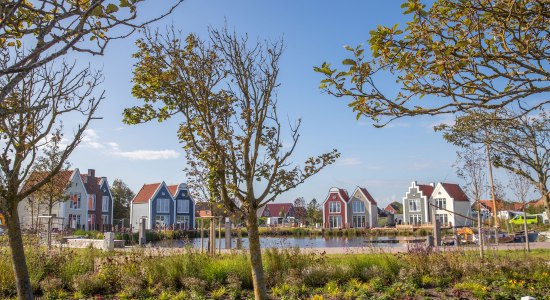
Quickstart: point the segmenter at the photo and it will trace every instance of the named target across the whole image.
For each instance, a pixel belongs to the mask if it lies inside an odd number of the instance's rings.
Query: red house
[[[345,228],[349,227],[349,221],[347,218],[347,204],[350,198],[346,190],[337,188],[331,188],[327,197],[323,203],[323,219],[325,228]]]

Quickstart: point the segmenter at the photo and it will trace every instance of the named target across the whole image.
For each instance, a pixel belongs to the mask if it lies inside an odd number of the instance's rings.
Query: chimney
[[[435,184],[436,183],[432,182],[428,184],[432,187],[435,187]]]
[[[95,176],[95,169],[88,169],[88,176],[94,178]]]

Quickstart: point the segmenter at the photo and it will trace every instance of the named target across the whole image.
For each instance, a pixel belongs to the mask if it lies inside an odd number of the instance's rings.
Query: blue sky
[[[293,119],[302,118],[303,126],[294,161],[301,164],[307,157],[337,149],[343,154],[336,164],[327,168],[299,187],[281,196],[277,202],[293,201],[296,197],[324,200],[331,186],[345,188],[351,193],[358,186],[366,187],[382,207],[393,200],[401,200],[411,181],[428,182],[458,182],[453,165],[456,155],[456,148],[444,142],[440,134],[433,131],[432,126],[450,120],[451,116],[409,118],[397,120],[382,130],[374,128],[368,119],[356,120],[355,115],[347,106],[347,101],[322,94],[318,87],[321,76],[313,72],[313,67],[325,61],[337,63],[347,55],[343,45],[354,46],[367,41],[368,32],[380,24],[389,25],[406,22],[398,1],[266,1],[188,0],[171,15],[153,26],[163,28],[172,24],[185,35],[193,32],[205,38],[208,26],[219,28],[226,22],[230,28],[241,34],[248,33],[251,38],[272,39],[283,37],[286,47],[280,64],[279,115]],[[98,114],[104,119],[93,122],[86,138],[70,159],[72,166],[84,171],[89,168],[96,168],[96,174],[108,177],[111,182],[116,178],[123,179],[136,193],[143,183],[165,181],[169,184],[187,181],[183,172],[185,159],[176,135],[178,118],[160,124],[156,122],[135,126],[127,126],[122,123],[122,112],[124,108],[140,104],[130,94],[133,61],[130,55],[137,50],[134,43],[139,33],[125,40],[112,42],[103,57],[78,56],[79,61],[91,61],[92,66],[103,70],[106,79],[102,87],[107,92]],[[149,1],[143,8],[143,17],[157,15],[166,6],[159,1]],[[389,78],[380,84],[386,89],[396,89],[393,78]],[[68,120],[64,123],[69,129],[76,124]]]

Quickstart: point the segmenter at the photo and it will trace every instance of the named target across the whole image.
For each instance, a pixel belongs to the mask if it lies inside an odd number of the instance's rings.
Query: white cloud
[[[352,166],[361,165],[362,163],[360,159],[356,157],[348,157],[350,158],[346,158],[338,159],[335,164],[337,166]]]
[[[99,137],[96,131],[92,129],[86,129],[84,132],[82,139],[82,146],[85,147],[95,149],[103,149],[104,145],[99,142]]]
[[[164,150],[145,150],[123,151],[112,151],[111,153],[112,155],[127,158],[134,160],[153,160],[170,159],[177,158],[181,155],[177,151],[168,149]]]
[[[119,144],[115,142],[103,142],[96,131],[92,129],[87,129],[84,133],[82,140],[82,146],[87,148],[96,149],[102,149],[104,153],[114,156],[131,159],[132,160],[161,160],[178,158],[181,155],[177,151],[169,149],[161,150],[150,150],[144,149],[128,151],[121,151]]]

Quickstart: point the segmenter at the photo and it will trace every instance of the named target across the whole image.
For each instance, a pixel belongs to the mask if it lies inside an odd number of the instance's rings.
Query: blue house
[[[195,203],[189,193],[189,191],[185,184],[173,185],[168,186],[164,181],[160,183],[144,184],[140,190],[132,200],[130,214],[131,225],[134,230],[138,230],[140,220],[146,218],[146,229],[165,228],[192,229],[195,223]]]
[[[176,228],[185,230],[189,229],[193,229],[195,226],[195,203],[191,196],[187,187],[184,183],[177,185],[173,185],[167,186],[172,196],[175,201],[176,206],[175,217],[175,223]]]

